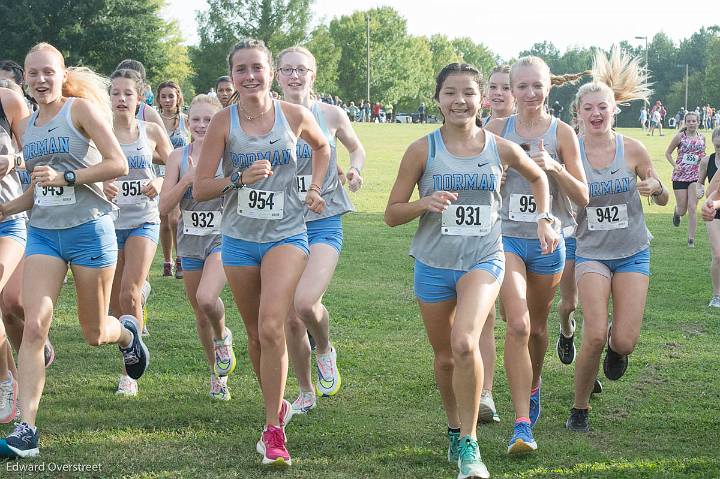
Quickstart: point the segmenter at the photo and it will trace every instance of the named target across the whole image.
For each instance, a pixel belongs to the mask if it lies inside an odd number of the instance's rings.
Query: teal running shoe
[[[490,477],[488,470],[481,458],[477,440],[468,435],[460,439],[458,465],[459,471],[457,479],[478,478],[486,479]]]

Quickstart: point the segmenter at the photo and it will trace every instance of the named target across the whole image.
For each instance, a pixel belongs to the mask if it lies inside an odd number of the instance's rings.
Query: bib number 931
[[[491,209],[489,205],[451,205],[442,214],[441,229],[442,235],[477,236],[485,236],[491,231]]]

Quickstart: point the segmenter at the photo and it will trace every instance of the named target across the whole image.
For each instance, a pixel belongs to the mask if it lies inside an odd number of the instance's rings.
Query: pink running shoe
[[[286,437],[283,428],[270,425],[263,431],[260,441],[257,442],[256,451],[263,456],[262,464],[277,467],[287,467],[291,465],[292,461],[286,447]]]

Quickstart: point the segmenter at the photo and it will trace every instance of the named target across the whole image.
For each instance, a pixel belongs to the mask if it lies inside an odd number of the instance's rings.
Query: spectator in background
[[[719,111],[716,107],[713,117],[714,121],[713,128],[717,128],[720,127],[720,109]]]
[[[667,113],[667,111],[662,104],[660,100],[657,100],[651,111],[650,117],[651,121],[650,135],[654,137],[654,130],[656,127],[659,131],[659,136],[664,136],[662,132],[662,128],[664,119]],[[657,112],[657,115],[654,114]]]
[[[561,114],[564,108],[563,107],[560,103],[556,100],[553,104],[551,111],[552,115],[559,119],[561,118]]]
[[[382,105],[378,102],[377,102],[373,104],[371,112],[371,121],[374,122],[380,122],[380,114],[382,107]]]
[[[363,111],[363,121],[368,122],[370,121],[371,115],[371,105],[369,100],[365,100],[362,107]]]
[[[422,102],[419,107],[418,109],[419,117],[419,122],[422,123],[426,123],[427,121],[427,113],[426,106],[424,102]]]
[[[350,120],[354,122],[359,120],[360,110],[355,104],[352,100],[347,110]]]
[[[648,122],[648,111],[646,106],[643,106],[640,112],[639,119],[643,132],[647,132]]]
[[[394,108],[392,104],[391,103],[387,103],[384,108],[385,112],[385,116],[386,122],[393,123],[394,121]]]
[[[215,88],[217,97],[224,109],[230,104],[231,98],[235,92],[235,89],[232,80],[229,76],[221,76],[216,80],[216,84]]]

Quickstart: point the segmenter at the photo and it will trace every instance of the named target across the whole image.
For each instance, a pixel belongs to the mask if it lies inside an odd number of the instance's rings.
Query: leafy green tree
[[[51,43],[63,53],[67,65],[81,65],[90,67],[105,75],[111,73],[118,62],[126,58],[133,58],[145,63],[150,81],[154,83],[169,74],[182,84],[190,75],[191,69],[187,53],[176,25],[161,18],[160,13],[164,0],[28,0],[23,2],[8,1],[0,2],[0,18],[11,19],[13,27],[4,29],[2,56],[22,63],[27,51],[40,40]]]
[[[366,15],[370,20],[370,77],[371,101],[390,102],[397,106],[402,99],[419,99],[423,83],[426,79],[431,65],[431,50],[426,44],[414,40],[407,35],[405,19],[395,10],[390,7],[381,7],[363,12],[359,11],[331,20],[329,28],[335,43],[342,51],[338,67],[338,81],[339,93],[342,98],[355,101],[366,98],[367,65],[366,36]]]
[[[213,86],[217,77],[227,74],[227,55],[232,46],[241,38],[255,38],[263,40],[273,52],[277,52],[287,47],[303,43],[308,36],[308,26],[311,19],[311,8],[312,0],[208,0],[208,9],[197,14],[198,30],[200,40],[199,45],[191,50],[191,58],[197,73],[194,80],[195,87],[199,90],[206,90]]]
[[[453,47],[460,58],[462,62],[473,65],[486,75],[499,63],[499,58],[490,51],[485,45],[476,43],[471,39],[467,37],[460,37],[452,40]]]
[[[312,33],[306,46],[315,56],[318,69],[316,73],[315,91],[319,93],[325,92],[335,94],[338,90],[337,82],[338,78],[338,66],[340,59],[341,51],[336,45],[330,33],[329,28],[325,25],[319,25]]]
[[[440,34],[435,34],[429,38],[429,44],[432,56],[432,70],[434,74],[439,73],[442,68],[451,63],[457,62],[461,62],[461,57],[452,41],[447,36]]]

